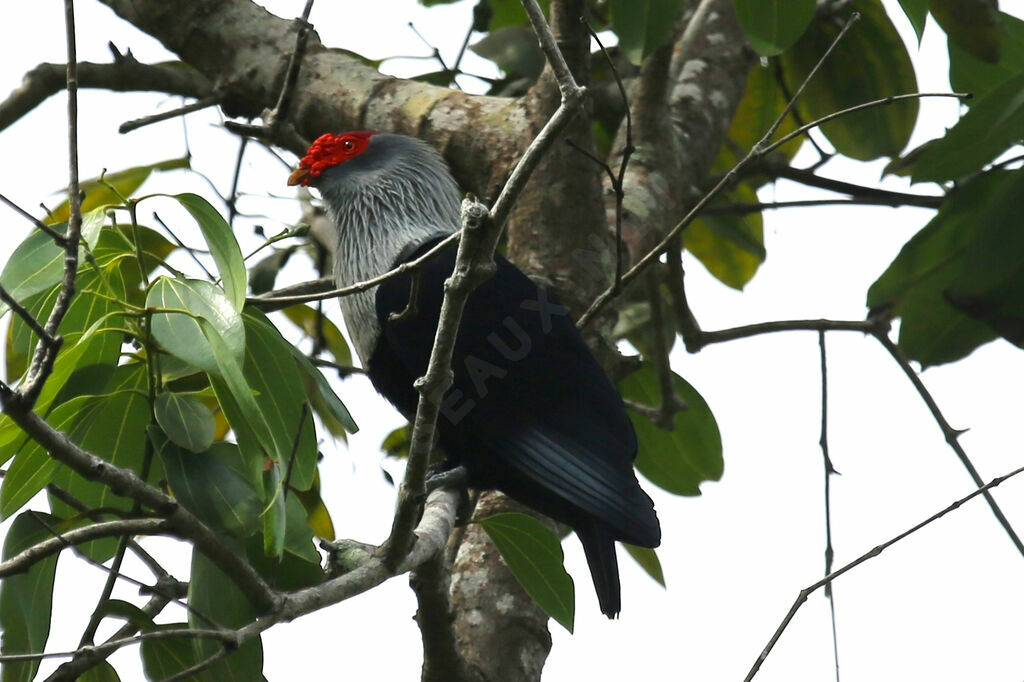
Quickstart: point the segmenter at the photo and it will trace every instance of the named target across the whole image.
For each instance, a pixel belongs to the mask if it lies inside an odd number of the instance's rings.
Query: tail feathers
[[[602,613],[611,618],[616,618],[621,610],[621,594],[615,542],[610,534],[600,527],[588,526],[576,528],[576,532],[581,541],[590,570]]]

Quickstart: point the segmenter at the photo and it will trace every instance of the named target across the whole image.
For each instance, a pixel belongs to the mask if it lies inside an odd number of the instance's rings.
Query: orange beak
[[[307,186],[310,178],[310,168],[304,166],[300,166],[289,175],[287,183],[289,186],[300,185]]]

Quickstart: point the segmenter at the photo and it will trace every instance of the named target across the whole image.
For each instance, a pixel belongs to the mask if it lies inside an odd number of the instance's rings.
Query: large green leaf
[[[280,463],[282,472],[286,472],[291,486],[301,490],[307,489],[312,483],[317,457],[316,435],[311,410],[303,408],[306,394],[299,368],[292,356],[293,347],[267,319],[262,313],[254,309],[247,309],[243,314],[247,343],[245,353],[244,375],[248,384],[256,393],[255,400],[261,418],[268,428],[274,444],[275,460]]]
[[[751,46],[762,56],[773,56],[779,54],[792,45],[806,29],[815,13],[816,7],[816,0],[735,0],[737,16]]]
[[[559,539],[548,527],[533,517],[519,513],[501,513],[479,520],[519,583],[544,611],[569,631],[573,632],[575,601],[573,581],[563,567],[563,553]]]
[[[492,31],[471,47],[472,51],[484,58],[492,61],[510,78],[527,78],[534,81],[540,74],[545,64],[545,57],[531,28],[520,25],[510,25]]]
[[[83,213],[122,203],[122,197],[130,197],[154,171],[163,171],[190,168],[189,156],[180,158],[167,160],[153,164],[135,167],[111,173],[105,173],[102,179],[98,178],[82,181],[80,186],[85,195],[82,205]],[[65,200],[53,210],[47,222],[66,222],[70,214],[69,202]]]
[[[354,433],[360,430],[345,406],[322,373],[303,353],[293,346],[290,346],[292,355],[298,365],[308,400],[329,432],[336,437],[344,437],[346,432]]]
[[[914,166],[913,182],[930,181],[938,182],[960,178],[976,172],[1011,147],[1024,141],[1024,71],[1000,84],[980,98],[947,134],[924,151]]]
[[[260,515],[263,508],[263,496],[238,467],[239,455],[236,445],[229,443],[218,443],[207,452],[197,453],[188,452],[171,441],[158,429],[149,429],[155,451],[162,461],[171,492],[182,505],[212,527],[241,539],[260,529]]]
[[[784,92],[770,66],[755,65],[749,72],[746,87],[730,126],[728,136],[731,143],[723,145],[713,165],[713,171],[724,173],[734,166],[764,135],[783,112],[787,104]],[[799,137],[787,143],[774,152],[788,160],[794,156],[803,142]],[[793,131],[798,125],[791,114],[781,124],[776,134],[780,137]]]
[[[43,652],[49,634],[54,580],[58,556],[54,555],[36,562],[26,572],[5,577],[0,585],[0,652],[5,655]],[[30,511],[19,515],[7,530],[2,557],[5,560],[52,536],[51,529],[60,528],[61,519],[50,515]],[[6,662],[0,668],[0,682],[32,682],[40,661]]]
[[[763,217],[760,212],[743,214],[737,213],[706,213],[687,227],[684,233],[684,245],[718,280],[731,287],[740,290],[751,280],[766,257],[763,234]],[[756,203],[758,199],[755,190],[745,183],[740,183],[726,193],[723,198],[725,203]]]
[[[199,319],[205,320],[218,335],[228,353],[238,361],[242,359],[245,346],[245,332],[241,316],[219,288],[207,281],[190,279],[174,279],[163,277],[154,282],[147,296],[146,303],[147,307],[161,310],[152,315],[152,332],[155,339],[165,350],[198,368],[208,372],[217,373],[221,371],[210,344],[199,323]]]
[[[998,0],[931,0],[930,7],[933,16],[946,33],[950,41],[982,61],[994,63],[1000,61],[1001,49],[1001,34],[999,28]]]
[[[861,13],[861,19],[836,47],[798,101],[797,108],[805,120],[811,121],[853,106],[895,95],[917,92],[917,82],[907,49],[879,0],[853,0],[848,9]],[[824,124],[821,129],[839,153],[860,160],[869,160],[886,156],[895,156],[906,146],[916,121],[919,107],[916,100],[905,100],[847,115]],[[780,56],[785,80],[791,91],[795,91],[836,38],[841,28],[841,22],[819,20],[814,22],[795,45]]]
[[[12,298],[20,302],[32,295],[46,290],[60,282],[63,276],[65,250],[58,246],[48,234],[39,230],[35,230],[14,249],[0,276],[0,283]],[[104,217],[103,209],[83,213],[81,236],[83,245],[91,248],[95,246],[100,234]],[[55,230],[61,233],[66,232],[66,223],[53,226]],[[6,304],[0,302],[0,316],[9,309]],[[85,252],[83,247],[79,252],[79,263],[84,262]]]
[[[241,311],[245,300],[248,273],[246,269],[240,248],[229,225],[220,214],[203,198],[195,194],[184,193],[174,196],[195,218],[204,236],[222,279],[226,296],[237,311]]]
[[[193,551],[189,587],[188,602],[191,607],[189,619],[190,626],[194,628],[207,628],[209,624],[199,619],[196,614],[203,614],[214,621],[219,627],[239,628],[255,620],[257,614],[248,600],[235,583],[200,552]],[[204,682],[250,682],[261,679],[263,662],[261,639],[257,637],[243,644],[226,658],[199,674],[198,679]],[[193,640],[193,648],[197,655],[197,660],[203,660],[216,653],[220,645],[213,640]]]
[[[677,396],[685,401],[689,408],[675,414],[673,430],[665,430],[655,425],[647,416],[633,412],[629,414],[636,430],[639,448],[635,464],[637,469],[654,484],[672,493],[680,495],[699,495],[701,482],[720,479],[723,471],[722,444],[717,424],[709,407],[697,391],[680,376],[673,374],[673,385]],[[619,385],[623,397],[651,407],[658,407],[662,402],[656,370],[648,365],[624,379]]]
[[[141,473],[146,456],[146,428],[149,424],[150,414],[147,398],[148,373],[144,362],[118,366],[107,389],[110,393],[95,398],[98,404],[90,419],[77,421],[68,432],[68,436],[82,447],[115,465]],[[54,475],[54,481],[91,509],[131,509],[132,501],[115,493],[105,484],[87,480],[63,467]],[[77,551],[98,561],[103,561],[112,556],[117,542],[114,538],[78,545]],[[52,506],[55,512],[62,513]]]
[[[213,442],[215,435],[215,421],[209,409],[201,401],[187,395],[166,391],[157,395],[154,406],[155,417],[161,428],[174,443],[193,452],[198,453],[208,449]]]
[[[956,301],[964,310],[1004,293],[1010,284],[1020,279],[1024,264],[1019,255],[1024,252],[1024,232],[1020,228],[1020,197],[1024,195],[1024,170],[989,172],[967,183],[950,195],[936,216],[904,246],[892,263],[869,289],[867,303],[872,310],[890,306],[893,313],[901,318],[899,344],[908,355],[926,366],[959,359],[995,336],[993,328],[959,311],[951,302]],[[979,310],[974,316],[985,320],[985,315]]]
[[[145,678],[151,682],[161,682],[195,665],[200,662],[191,638],[182,637],[180,638],[164,638],[143,640],[140,647],[140,654]],[[164,630],[186,630],[190,627],[188,623],[166,623],[146,628],[145,632],[152,632]],[[182,682],[199,682],[201,678],[192,674]]]
[[[685,0],[609,0],[608,5],[610,11],[612,26],[619,40],[619,47],[632,63],[638,65],[671,36],[678,16],[686,4]]]
[[[988,92],[1014,76],[1024,72],[1024,20],[1005,13],[1000,13],[1000,24],[1002,39],[1002,54],[1000,60],[994,64],[978,59],[951,41],[948,46],[950,66],[949,75],[951,84],[955,91],[972,93],[976,99],[965,101],[967,105],[972,105]]]

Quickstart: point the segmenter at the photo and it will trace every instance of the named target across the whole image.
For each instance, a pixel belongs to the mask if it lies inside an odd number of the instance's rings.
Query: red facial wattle
[[[289,176],[288,184],[307,186],[328,168],[352,159],[364,152],[369,144],[371,136],[376,133],[368,131],[351,131],[338,134],[326,133],[317,138],[311,145],[307,153],[300,161],[299,167]]]

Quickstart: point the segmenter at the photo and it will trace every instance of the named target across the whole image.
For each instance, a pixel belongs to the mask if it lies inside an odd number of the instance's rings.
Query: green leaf
[[[952,301],[969,310],[972,304],[1001,295],[1021,277],[1022,263],[1019,255],[1024,251],[1024,232],[1020,228],[1020,197],[1024,195],[1024,170],[988,172],[963,185],[950,195],[934,218],[905,245],[889,267],[869,289],[867,303],[872,310],[888,307],[901,318],[899,344],[908,356],[926,366],[959,359],[995,336],[992,327],[957,310]],[[976,317],[986,319],[979,310]]]
[[[178,445],[196,453],[202,452],[210,447],[215,437],[215,421],[209,409],[201,401],[186,395],[170,392],[163,392],[157,395],[154,406],[156,421],[171,440]]]
[[[346,431],[350,433],[356,433],[359,429],[347,409],[320,370],[313,365],[311,361],[294,346],[290,346],[291,353],[299,367],[308,400],[321,419],[325,427],[336,437],[344,437]]]
[[[190,453],[173,443],[160,430],[150,428],[150,434],[156,453],[163,465],[171,492],[183,506],[209,525],[235,537],[244,538],[260,529],[260,516],[263,506],[263,496],[238,469],[240,457],[236,445],[229,443],[219,443],[205,453]]]
[[[919,42],[922,38],[929,9],[929,4],[930,0],[899,0],[900,5],[915,31]]]
[[[146,428],[149,424],[150,414],[147,398],[148,372],[144,363],[133,363],[117,367],[108,389],[111,393],[93,398],[97,404],[90,417],[77,420],[67,434],[72,440],[83,448],[115,465],[141,473],[146,451]],[[121,509],[127,511],[132,507],[132,501],[113,492],[107,485],[82,478],[64,466],[54,476],[54,482],[61,486],[89,508]],[[112,556],[117,544],[116,539],[105,539],[79,545],[76,551],[97,561],[103,561]],[[51,497],[51,508],[57,513],[61,513],[53,504]]]
[[[283,489],[283,480],[279,469],[276,463],[271,462],[264,470],[263,475],[264,499],[268,500],[268,505],[263,511],[263,523],[264,553],[269,557],[280,558],[284,550],[287,526],[286,505],[286,496]]]
[[[103,395],[88,395],[74,398],[54,409],[47,417],[47,422],[56,429],[67,433],[72,441],[101,456],[114,455],[119,452],[131,460],[133,453],[123,451],[139,441],[130,433],[133,427],[140,428],[146,424],[147,415],[140,413],[140,403],[145,407],[145,398],[140,394],[122,391]],[[27,441],[15,458],[0,486],[0,518],[8,518],[51,481],[58,465],[36,441]],[[143,365],[135,364],[118,367],[121,376],[119,388],[125,387],[136,391],[147,381]],[[137,383],[124,387],[124,376]],[[123,443],[119,440],[123,435],[128,439]],[[136,424],[125,420],[140,419]],[[96,390],[103,390],[104,386],[97,386]],[[141,459],[141,448],[136,458]]]
[[[999,29],[998,0],[931,0],[930,7],[933,17],[946,33],[950,41],[980,60],[990,63],[999,63],[1001,52],[1001,35]]]
[[[948,46],[950,66],[949,72],[950,82],[955,91],[973,93],[975,100],[968,100],[964,103],[971,106],[980,98],[999,85],[1024,71],[1024,20],[1005,13],[999,14],[1002,46],[1002,55],[998,63],[993,64],[977,58],[951,41]]]
[[[816,0],[735,0],[735,7],[739,21],[752,47],[762,56],[773,56],[782,52],[793,44],[803,33],[814,16],[816,8]]]
[[[46,290],[60,283],[63,276],[65,250],[58,246],[48,234],[39,230],[35,230],[15,248],[0,275],[0,283],[12,298],[20,302],[32,295]],[[81,234],[83,245],[91,248],[95,246],[100,234],[104,217],[103,208],[91,212],[83,213],[83,221]],[[62,234],[66,232],[66,224],[53,225],[55,230]],[[85,260],[85,248],[79,248],[79,263]],[[9,310],[5,303],[0,303],[0,316]]]
[[[508,25],[528,25],[529,21],[520,0],[488,0],[488,4],[491,14],[487,28],[478,30],[487,30],[494,31]],[[540,0],[539,4],[544,15],[549,17],[550,0]],[[473,15],[476,19],[476,11]]]
[[[102,209],[112,205],[120,205],[123,197],[130,197],[154,171],[164,171],[190,168],[189,156],[167,160],[153,164],[135,167],[111,173],[105,173],[102,183],[98,178],[83,181],[80,186],[85,195],[82,205],[82,214],[97,209]],[[70,215],[69,203],[66,199],[51,212],[51,216],[46,222],[62,223],[67,221]],[[107,185],[114,187],[118,191],[114,192]]]
[[[197,319],[206,320],[223,342],[225,352],[240,362],[245,348],[245,332],[241,316],[218,287],[206,281],[190,279],[174,279],[163,277],[154,282],[147,296],[146,307],[163,310],[152,315],[152,332],[155,339],[166,351],[207,372],[219,373],[221,369]]]
[[[753,277],[766,257],[763,235],[763,215],[758,212],[744,214],[736,213],[705,213],[684,231],[684,245],[718,280],[735,289],[742,290]],[[741,183],[724,194],[723,203],[756,203],[758,199],[756,192],[747,183]]]
[[[307,489],[312,483],[317,457],[317,448],[315,428],[310,410],[304,407],[306,393],[299,367],[293,359],[293,347],[260,311],[250,308],[243,313],[247,343],[245,351],[244,377],[250,388],[256,392],[255,399],[260,419],[266,426],[272,439],[274,459],[281,465],[283,471],[291,470],[288,476],[290,485],[296,489]]]
[[[946,135],[925,151],[914,165],[913,182],[932,181],[938,182],[960,178],[976,172],[1014,145],[1024,140],[1024,73],[1020,73],[997,87],[978,100],[953,128],[947,131]]]
[[[338,327],[328,318],[313,308],[302,305],[297,305],[286,308],[282,311],[286,317],[311,338],[315,340],[319,338],[338,364],[347,366],[352,364],[352,359],[349,347]]]
[[[623,546],[633,558],[649,576],[663,587],[667,586],[661,564],[656,552],[654,549],[632,545],[627,543],[622,543]]]
[[[253,622],[257,615],[248,600],[231,578],[227,576],[199,551],[193,551],[188,600],[190,606],[189,625],[194,628],[208,628],[209,624],[198,618],[197,614],[203,614],[221,627],[238,628]],[[244,643],[233,653],[198,676],[204,682],[250,682],[261,679],[263,663],[261,638],[255,638]],[[203,660],[216,653],[220,645],[213,640],[193,640],[193,648],[197,655],[197,660]],[[237,551],[241,552],[242,548],[238,546]]]
[[[391,431],[383,440],[380,447],[382,451],[386,456],[399,459],[407,458],[410,445],[410,426],[406,424]]]
[[[917,92],[917,82],[907,49],[879,0],[853,0],[848,9],[861,13],[861,19],[836,47],[817,74],[809,83],[802,98],[798,101],[797,109],[805,120],[812,121],[844,109],[894,95]],[[896,102],[846,115],[824,124],[821,129],[839,153],[860,160],[895,156],[906,146],[916,121],[919,107],[916,99]],[[815,20],[795,45],[780,56],[785,81],[791,91],[795,91],[836,38],[841,28],[840,22]]]
[[[672,34],[677,18],[685,5],[685,0],[608,0],[608,6],[611,17],[612,27],[619,39],[619,47],[632,63],[638,65],[656,49],[669,39]]]
[[[486,531],[517,580],[534,600],[546,613],[569,631],[573,632],[574,616],[574,583],[563,567],[563,553],[559,539],[549,528],[535,518],[519,513],[501,513],[477,521]]]
[[[140,647],[140,655],[146,679],[152,682],[160,682],[197,664],[200,660],[193,646],[193,639],[187,637],[153,639],[143,640]],[[170,623],[157,625],[146,629],[146,633],[167,630],[186,630],[190,627],[188,623]],[[199,682],[202,678],[193,675],[186,678],[185,682]]]
[[[770,66],[755,65],[749,72],[746,87],[730,126],[728,135],[732,144],[724,144],[712,166],[713,171],[724,173],[734,166],[764,135],[783,112],[787,104],[784,92]],[[788,160],[794,156],[804,140],[796,137],[774,152]],[[786,117],[776,133],[777,138],[787,134],[798,128],[795,118],[791,115]]]
[[[469,49],[484,58],[492,61],[510,78],[527,78],[534,81],[540,74],[545,64],[545,57],[539,46],[536,36],[530,28],[520,25],[512,25],[493,30]]]
[[[111,664],[106,661],[102,661],[95,665],[77,678],[77,682],[120,682],[120,679],[116,671]]]
[[[0,640],[0,654],[43,653],[49,634],[54,580],[58,556],[54,555],[34,563],[26,572],[5,577],[0,584],[0,631],[4,634]],[[60,529],[61,519],[50,515],[30,511],[19,515],[7,530],[2,556],[5,561],[36,544],[53,536],[51,529]],[[39,661],[7,662],[0,669],[0,682],[31,682],[38,668]]]
[[[224,219],[204,198],[192,193],[173,195],[195,218],[204,236],[223,282],[225,294],[236,310],[241,311],[244,304],[247,287],[247,279],[248,275],[240,248],[229,225]]]
[[[113,617],[125,621],[134,625],[140,629],[144,629],[154,624],[153,617],[147,614],[139,607],[129,602],[118,599],[107,599],[98,606],[96,613],[104,617]]]
[[[719,480],[723,471],[722,444],[717,424],[709,407],[697,391],[680,376],[673,374],[673,385],[677,396],[686,402],[689,409],[676,413],[672,430],[661,429],[646,416],[630,411],[630,417],[636,430],[639,448],[635,464],[637,469],[654,484],[676,495],[700,495],[700,483],[710,480]],[[662,403],[656,370],[648,364],[619,383],[623,397],[647,406],[656,407]]]

